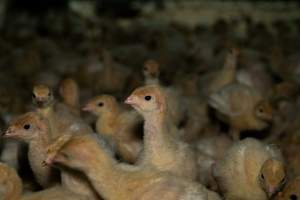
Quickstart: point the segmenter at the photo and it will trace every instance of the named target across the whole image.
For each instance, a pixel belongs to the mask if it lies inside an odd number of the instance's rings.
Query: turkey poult
[[[13,139],[20,140],[28,144],[29,148],[28,153],[28,158],[30,166],[34,174],[37,181],[43,188],[47,188],[54,184],[58,182],[58,173],[55,174],[55,170],[49,166],[45,166],[42,164],[46,157],[46,148],[51,142],[49,135],[49,128],[47,125],[47,121],[37,114],[33,112],[29,112],[19,116],[10,122],[9,126],[7,130],[4,134],[4,137]],[[35,152],[39,152],[38,154]]]
[[[170,172],[178,176],[189,178],[191,180],[196,180],[197,176],[197,164],[195,152],[193,150],[188,144],[180,140],[178,130],[168,114],[167,96],[164,91],[158,85],[151,85],[138,88],[132,92],[132,94],[127,98],[125,102],[135,108],[144,118],[144,150],[139,162],[145,165],[152,165],[162,171]]]
[[[250,138],[235,143],[226,153],[223,159],[214,166],[213,173],[216,180],[221,191],[227,200],[266,200],[273,197],[283,186],[286,180],[285,166],[283,160],[280,150],[274,146],[265,144],[255,139]]]
[[[240,132],[246,130],[261,130],[268,127],[272,121],[273,115],[273,109],[271,103],[260,94],[253,88],[243,84],[239,83],[233,83],[228,85],[227,85],[215,93],[211,94],[208,101],[209,105],[216,110],[218,115],[221,120],[228,123],[230,127],[230,133],[234,140],[240,140]]]
[[[135,163],[138,158],[139,154],[142,150],[143,146],[138,127],[142,125],[142,118],[134,109],[126,110],[121,107],[114,96],[108,95],[100,95],[93,98],[86,103],[82,110],[92,113],[97,116],[96,125],[96,132],[104,136],[108,141],[112,148],[116,151],[117,155],[122,159],[120,160],[130,163]]]
[[[51,140],[49,130],[50,132],[50,126],[47,120],[45,119],[37,113],[33,112],[29,112],[18,117],[12,121],[8,129],[5,133],[4,137],[10,138],[19,139],[24,141],[29,144],[28,158],[29,160],[30,166],[39,184],[44,187],[48,187],[55,185],[60,185],[65,188],[69,190],[74,192],[78,197],[88,197],[88,199],[99,199],[96,197],[94,197],[94,192],[87,181],[85,177],[79,175],[73,171],[63,168],[60,169],[61,175],[61,184],[57,176],[53,173],[55,169],[48,165],[44,165],[44,161],[50,162],[54,158],[49,159],[47,150]]]
[[[119,163],[114,159],[112,153],[102,139],[96,136],[94,137],[86,135],[84,136],[76,136],[72,138],[56,156],[53,161],[53,164],[58,164],[67,166],[74,169],[82,171],[88,178],[95,189],[104,199],[115,200],[146,200],[155,199],[158,197],[165,200],[220,200],[220,197],[215,193],[207,189],[203,186],[199,184],[171,174],[160,171],[150,165],[135,166]]]

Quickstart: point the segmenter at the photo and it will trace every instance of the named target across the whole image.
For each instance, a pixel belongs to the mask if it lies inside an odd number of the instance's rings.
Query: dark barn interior
[[[300,197],[300,1],[267,0],[263,1],[230,0],[42,0],[0,0],[0,200],[147,200],[152,199],[177,200],[296,200]]]

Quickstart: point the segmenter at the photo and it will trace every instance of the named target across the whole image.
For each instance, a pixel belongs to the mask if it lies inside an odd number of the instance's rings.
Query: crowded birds
[[[142,119],[136,111],[132,110],[127,110],[123,108],[119,104],[114,96],[108,95],[102,95],[95,97],[87,102],[83,109],[85,111],[91,112],[98,117],[96,123],[96,130],[98,134],[102,134],[108,141],[111,147],[115,150],[117,154],[122,160],[130,163],[134,163],[137,159],[142,149],[143,144],[140,136],[141,134],[138,129],[141,124],[142,126]]]
[[[93,131],[91,127],[84,121],[71,109],[66,104],[62,103],[56,101],[53,94],[48,86],[44,85],[36,85],[33,89],[33,103],[37,105],[36,112],[48,121],[50,126],[50,130],[48,133],[52,144],[48,146],[48,159],[51,159],[51,154],[54,155],[57,150],[67,141],[71,138],[73,134],[91,134]],[[72,94],[77,94],[77,92],[76,92]],[[76,99],[74,96],[72,99]]]
[[[187,199],[192,200],[217,200],[221,198],[215,193],[206,189],[204,186],[157,170],[149,166],[135,166],[119,163],[112,157],[112,153],[102,139],[98,137],[94,137],[86,135],[73,137],[56,156],[53,161],[53,164],[59,164],[81,171],[86,175],[100,196],[101,195],[104,199],[117,200],[132,200],[136,199],[145,200],[156,199],[158,196],[165,200],[183,200]]]
[[[265,144],[255,139],[249,138],[244,140],[237,142],[229,148],[224,157],[213,167],[213,174],[216,179],[221,192],[222,192],[226,199],[231,200],[266,200],[273,197],[283,186],[286,180],[285,166],[283,160],[280,150],[274,146]]]
[[[271,103],[253,88],[243,84],[239,83],[232,83],[222,88],[218,91],[210,95],[208,102],[210,106],[216,110],[219,115],[219,118],[229,124],[230,128],[230,133],[233,139],[236,140],[240,139],[240,132],[246,130],[261,130],[268,127],[272,121],[273,113],[273,109]]]
[[[50,131],[51,137],[56,137],[55,133],[56,135],[58,132],[56,123],[57,124],[58,123],[56,117],[54,109],[54,106],[55,102],[53,93],[49,87],[45,85],[35,85],[33,88],[32,95],[32,99],[33,103],[36,107],[36,112],[40,114],[44,117],[48,119],[50,124]]]
[[[132,94],[124,101],[129,104],[143,116],[144,120],[144,149],[143,154],[139,162],[145,165],[152,165],[162,171],[172,172],[174,174],[194,180],[197,178],[197,167],[195,153],[188,144],[185,143],[180,140],[178,130],[172,122],[168,113],[167,97],[163,90],[158,85],[151,85],[138,88],[132,92]]]
[[[38,83],[33,90],[34,114],[38,122],[31,122],[30,127],[23,124],[17,134],[10,127],[6,134],[12,139],[0,139],[0,160],[15,168],[24,182],[24,191],[29,194],[41,189],[35,199],[75,199],[83,196],[87,199],[100,199],[98,192],[106,199],[207,199],[208,190],[189,181],[196,180],[228,199],[265,199],[282,198],[292,200],[298,199],[298,193],[288,185],[275,198],[275,194],[284,184],[284,175],[293,178],[300,175],[299,79],[300,22],[293,13],[297,6],[288,6],[283,3],[274,7],[289,7],[271,16],[258,9],[253,12],[253,6],[243,6],[243,16],[227,17],[225,11],[213,13],[221,18],[214,23],[215,16],[208,24],[194,23],[199,19],[206,22],[207,18],[195,17],[196,21],[180,17],[199,4],[188,1],[175,2],[161,10],[162,2],[153,7],[140,3],[128,12],[121,12],[109,9],[95,16],[96,1],[70,1],[53,5],[57,9],[53,10],[44,3],[38,15],[26,9],[20,12],[17,3],[2,0],[0,9],[5,15],[5,23],[1,23],[0,46],[0,97],[0,115],[6,123],[16,116],[28,112],[26,108],[30,109],[28,95],[33,85]],[[107,103],[96,106],[95,110],[101,107],[106,112],[97,117],[98,134],[80,118],[91,121],[89,115],[80,116],[79,103],[80,98],[87,100],[97,94],[108,94],[121,100],[139,86],[152,87],[154,84],[163,95],[161,100],[154,93],[143,95],[134,94],[128,100],[141,114],[123,109],[122,103],[118,103],[112,114],[106,110]],[[237,149],[238,139],[255,136],[262,141],[279,145],[286,161],[284,172],[281,158],[268,154],[274,146],[263,148],[253,145],[245,150]],[[141,113],[145,119],[145,137],[133,135],[136,118],[142,118]],[[48,174],[48,168],[57,169],[61,176],[61,181],[47,181],[54,176]],[[96,137],[105,137],[109,144],[106,148]],[[58,197],[56,191],[62,191],[67,197]],[[237,153],[230,157],[225,152],[234,152],[232,144]],[[1,195],[6,187],[0,187],[0,200],[6,195]],[[221,174],[215,181],[213,175],[218,175],[218,168]],[[156,14],[163,15],[163,24]],[[111,16],[120,17],[120,20],[112,20]],[[208,4],[204,9],[217,6]],[[13,200],[19,200],[17,196],[12,195]],[[69,193],[64,190],[72,191],[76,196]],[[17,149],[17,144],[25,148]],[[197,15],[204,12],[191,12]],[[123,21],[124,14],[129,18]],[[145,152],[141,148],[145,143]],[[57,90],[58,96],[53,96]],[[231,140],[229,134],[236,140]],[[41,164],[44,159],[46,165]]]
[[[49,155],[49,151],[48,146],[53,144],[49,133],[50,131],[50,126],[47,120],[37,113],[33,112],[29,112],[18,117],[11,122],[9,127],[5,133],[4,136],[8,138],[13,138],[22,140],[28,143],[29,145],[28,157],[31,168],[39,184],[45,188],[51,186],[55,184],[59,184],[57,171],[49,165],[45,165],[45,159],[48,163],[53,159],[52,156],[56,151]],[[76,173],[70,170],[60,169],[61,175],[62,186],[75,193],[79,195],[79,196],[88,197],[91,199],[98,199],[94,197],[93,191],[89,184],[85,178],[80,176]]]
[[[93,134],[92,128],[81,119],[78,115],[74,115],[65,104],[55,101],[53,94],[49,88],[43,84],[39,86],[35,86],[33,92],[33,102],[39,102],[38,106],[35,112],[40,115],[49,122],[49,127],[48,136],[50,139],[50,143],[46,146],[42,146],[46,151],[46,156],[44,156],[44,161],[42,161],[43,165],[47,165],[61,148],[67,142],[75,135]],[[61,173],[62,180],[62,184],[67,188],[77,194],[82,195],[91,199],[99,199],[89,184],[85,177],[79,175],[75,172],[65,169],[60,169]]]
[[[78,113],[74,113],[74,110],[69,108],[70,104],[76,104],[77,100],[74,100],[80,98],[75,95],[79,92],[71,91],[66,91],[66,86],[74,89],[72,90],[78,90],[73,87],[76,87],[72,81],[64,80],[60,89],[63,96],[64,102],[62,103],[58,102],[55,98],[52,91],[48,86],[44,85],[38,85],[34,86],[33,91],[32,98],[33,96],[33,102],[36,106],[35,112],[40,114],[49,121],[51,129],[51,138],[55,138],[60,135],[58,130],[70,128],[74,123],[78,124],[79,130],[77,131],[93,131],[78,115]],[[68,92],[73,93],[68,95]],[[71,99],[65,99],[71,97]],[[67,101],[67,104],[63,103]],[[65,90],[61,89],[64,88]]]
[[[3,200],[88,200],[88,199],[75,194],[60,186],[57,186],[44,190],[27,194],[22,194],[23,192],[23,185],[21,179],[18,175],[16,171],[5,164],[4,163],[0,163],[0,199]]]
[[[43,166],[42,162],[43,162],[46,157],[47,152],[46,148],[50,143],[50,139],[48,135],[49,129],[48,131],[47,121],[37,114],[33,112],[29,112],[17,117],[11,121],[7,130],[4,134],[4,137],[14,139],[20,140],[28,144],[29,148],[28,153],[28,158],[30,166],[34,174],[37,181],[42,187],[46,188],[58,182],[57,174],[55,174],[55,170],[49,166]]]

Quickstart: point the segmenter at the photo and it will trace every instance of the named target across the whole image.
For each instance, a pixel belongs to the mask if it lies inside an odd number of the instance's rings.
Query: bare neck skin
[[[169,152],[173,150],[172,149],[174,146],[174,138],[170,131],[168,123],[168,121],[166,113],[166,109],[147,114],[144,117],[145,121],[144,126],[144,154],[143,158],[142,163],[149,162],[155,165],[156,163],[160,163],[162,162],[162,158],[166,158],[170,157]]]
[[[107,111],[98,115],[98,120],[97,118],[96,126],[97,132],[107,136],[113,137],[116,131],[118,121],[118,117],[120,113],[118,106],[119,105],[116,105],[116,109],[113,109],[109,111]]]
[[[46,147],[50,144],[48,133],[49,130],[45,129],[40,131],[39,136],[29,141],[29,145],[28,156],[29,162],[31,167],[34,172],[36,178],[41,185],[45,187],[49,185],[51,182],[51,174],[50,176],[51,171],[51,167],[49,166],[43,166],[43,164],[42,164],[46,157],[47,153]]]
[[[36,137],[31,140],[27,141],[31,147],[32,146],[47,145],[48,145],[50,141],[49,135],[48,134],[50,130],[49,131],[49,127],[45,127],[47,126],[40,128],[39,133],[37,133],[38,135],[38,137]]]

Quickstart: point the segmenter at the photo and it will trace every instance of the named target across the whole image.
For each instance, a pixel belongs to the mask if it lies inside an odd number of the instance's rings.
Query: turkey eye
[[[30,125],[28,124],[26,124],[22,127],[26,130],[30,129]]]
[[[265,178],[263,174],[261,174],[261,179],[264,180]]]
[[[146,96],[144,97],[146,101],[147,101],[151,100],[151,96]]]
[[[290,200],[298,200],[298,199],[297,195],[293,194],[291,195],[290,196]]]
[[[36,96],[33,92],[32,94],[32,98],[36,98]]]
[[[99,102],[98,105],[100,107],[102,107],[104,105],[103,102]]]

